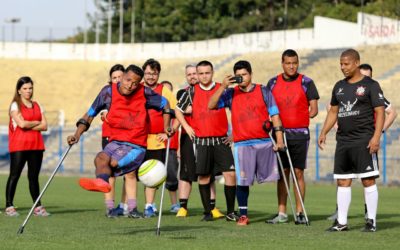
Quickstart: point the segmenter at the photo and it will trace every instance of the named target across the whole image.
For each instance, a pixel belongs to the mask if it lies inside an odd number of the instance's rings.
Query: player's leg
[[[124,175],[125,179],[124,186],[125,188],[127,209],[128,213],[126,214],[131,218],[141,218],[144,216],[138,211],[137,206],[137,180],[136,171],[132,171]]]
[[[225,216],[216,206],[216,186],[215,181],[216,183],[215,174],[212,174],[210,178],[210,197],[211,213],[214,219],[217,219],[225,217]]]
[[[109,179],[109,183],[111,187],[111,188],[110,192],[106,193],[104,193],[104,198],[106,209],[106,216],[110,218],[116,217],[113,214],[114,205],[115,189],[115,177],[110,177]]]
[[[202,145],[196,145],[196,153],[197,157],[196,164],[196,173],[198,177],[199,190],[204,211],[204,216],[202,220],[205,221],[212,221],[213,219],[211,214],[210,195],[210,178],[212,171],[212,164],[213,158],[210,146]]]
[[[221,144],[213,146],[213,152],[215,171],[217,173],[222,171],[225,182],[224,187],[224,192],[226,200],[227,211],[226,218],[227,221],[236,221],[240,218],[236,215],[235,210],[236,188],[236,179],[234,163],[233,156],[231,149],[228,145]]]
[[[178,203],[177,202],[177,197],[178,181],[177,174],[179,165],[178,167],[177,151],[173,149],[169,149],[169,156],[167,170],[166,187],[169,192],[170,197],[171,207],[170,212],[175,213],[177,213],[179,209],[180,208]]]
[[[157,188],[153,188],[145,187],[145,201],[146,201],[144,214],[145,218],[148,218],[156,216],[156,209],[154,203]],[[165,159],[165,149],[160,149],[158,150],[148,150],[146,151],[145,160],[154,159],[158,160],[164,163]]]

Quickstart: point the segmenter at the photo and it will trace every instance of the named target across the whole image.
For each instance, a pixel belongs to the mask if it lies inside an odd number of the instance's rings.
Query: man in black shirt
[[[362,75],[359,68],[360,62],[360,58],[359,54],[356,50],[350,49],[345,51],[341,55],[340,60],[341,70],[346,78],[336,83],[332,91],[331,106],[326,119],[318,141],[319,146],[322,150],[327,134],[337,121],[338,123],[338,128],[336,136],[337,143],[335,155],[334,172],[334,177],[337,181],[338,189],[337,193],[338,209],[338,218],[328,230],[331,231],[343,231],[348,230],[347,221],[347,215],[351,200],[351,184],[353,178],[361,178],[364,189],[365,197],[368,210],[368,218],[363,232],[372,232],[376,231],[376,215],[378,200],[378,193],[375,178],[379,177],[377,154],[384,122],[384,96],[378,82]]]

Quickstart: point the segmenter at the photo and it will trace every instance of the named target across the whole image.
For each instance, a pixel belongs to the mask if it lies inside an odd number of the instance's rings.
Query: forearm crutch
[[[292,162],[289,151],[287,147],[287,142],[285,133],[283,130],[283,136],[285,147],[286,145],[285,149],[288,159],[290,167],[291,174],[293,179],[294,185],[297,191],[304,214],[306,221],[306,225],[308,226],[310,225],[307,214],[305,208],[303,200],[299,187]]]
[[[292,213],[295,222],[297,219],[294,207],[292,198],[291,197],[290,190],[286,176],[284,170],[282,162],[280,155],[278,151],[275,152],[275,153],[277,157],[280,170],[286,189],[288,197],[290,202]],[[273,146],[276,146],[276,143],[273,137],[272,132],[271,126],[270,125],[268,129],[264,124],[264,129],[267,131],[272,142]]]
[[[162,215],[163,201],[165,189],[166,182],[165,180],[162,186],[161,198],[160,205],[159,213],[158,217],[158,221],[157,225],[156,234],[158,236],[160,235],[160,231],[161,219]],[[164,165],[167,170],[168,168],[168,163],[170,147],[170,140],[171,140],[169,136],[168,135],[166,151],[166,156]]]
[[[28,222],[35,208],[38,203],[54,177],[58,170],[62,164],[65,158],[69,152],[72,146],[70,144],[63,154],[57,166],[50,177],[36,200],[26,218],[23,223],[20,227],[17,233],[18,234],[22,234],[24,230],[24,228]]]

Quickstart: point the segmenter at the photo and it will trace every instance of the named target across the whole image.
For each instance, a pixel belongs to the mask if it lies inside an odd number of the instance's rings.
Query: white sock
[[[374,225],[375,227],[376,225],[376,218],[378,202],[378,192],[376,184],[368,187],[366,187],[364,189],[365,201],[367,206],[368,216],[369,219],[373,219]]]
[[[337,192],[338,215],[337,221],[338,219],[339,224],[344,225],[348,224],[347,223],[348,212],[351,201],[351,187],[338,187]]]

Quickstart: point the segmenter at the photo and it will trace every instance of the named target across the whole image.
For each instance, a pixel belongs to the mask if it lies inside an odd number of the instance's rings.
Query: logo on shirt
[[[353,107],[354,107],[358,100],[359,99],[355,99],[355,101],[351,103],[350,101],[347,101],[347,103],[340,102],[341,106],[339,109],[339,112],[338,117],[343,117],[354,116],[359,115],[360,111],[358,110],[352,111]]]
[[[378,93],[379,99],[384,99],[384,97],[382,93]]]
[[[359,86],[356,91],[356,95],[359,96],[364,96],[365,94],[365,92],[366,88],[362,86]]]
[[[339,89],[336,94],[338,95],[342,95],[345,94],[341,91],[343,91],[343,88],[339,88]]]

